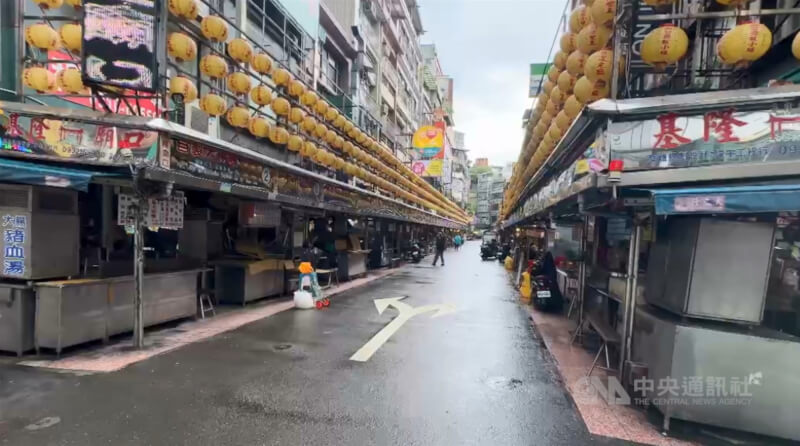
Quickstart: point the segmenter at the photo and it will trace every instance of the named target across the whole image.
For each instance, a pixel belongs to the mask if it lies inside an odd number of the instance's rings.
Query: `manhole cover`
[[[286,350],[291,348],[293,346],[290,344],[277,344],[279,345],[275,345],[274,349],[277,350]]]

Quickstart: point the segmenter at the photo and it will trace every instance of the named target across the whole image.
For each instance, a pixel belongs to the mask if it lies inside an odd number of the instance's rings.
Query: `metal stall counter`
[[[133,327],[133,316],[134,280],[133,275],[107,278],[93,278],[40,282],[34,285],[36,296],[35,327],[35,345],[37,350],[43,348],[54,349],[58,355],[63,348],[97,340],[106,340],[111,336],[131,331]],[[145,274],[143,280],[144,326],[150,326],[174,320],[196,316],[199,275],[210,270],[203,268]]]
[[[294,270],[294,264],[293,260],[273,259],[254,260],[250,259],[224,259],[210,262],[215,269],[215,292],[218,303],[243,305],[254,300],[283,294],[286,274],[286,270]]]

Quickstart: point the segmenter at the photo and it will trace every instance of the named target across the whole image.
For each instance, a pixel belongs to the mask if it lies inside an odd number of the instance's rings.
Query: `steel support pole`
[[[624,368],[626,363],[630,358],[630,350],[633,322],[636,302],[636,287],[638,283],[638,274],[639,248],[641,236],[641,226],[639,222],[634,221],[634,227],[632,228],[630,241],[626,282],[626,288],[623,305],[623,329],[622,342],[620,348],[620,360],[618,369],[620,381],[624,381]]]
[[[576,328],[576,336],[580,337],[582,329],[584,313],[584,304],[586,280],[586,265],[589,258],[587,251],[588,245],[589,216],[584,216],[580,250],[581,260],[578,273],[578,294],[576,297],[578,300],[578,324]]]
[[[139,350],[144,347],[144,335],[143,331],[144,327],[143,312],[143,285],[144,263],[144,236],[143,232],[144,226],[145,199],[138,195],[135,215],[134,234],[134,279],[135,289],[133,301],[134,318],[133,331],[133,346]]]

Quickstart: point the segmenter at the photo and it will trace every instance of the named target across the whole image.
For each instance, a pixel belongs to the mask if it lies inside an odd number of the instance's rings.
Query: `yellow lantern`
[[[49,9],[56,9],[60,8],[63,4],[63,0],[34,0],[37,5],[41,8],[46,10]]]
[[[186,34],[179,32],[174,32],[169,34],[167,41],[167,50],[168,54],[179,62],[194,60],[197,55],[197,46],[194,40]]]
[[[210,93],[200,98],[200,108],[205,112],[211,116],[219,116],[226,112],[226,101],[220,96],[216,94]]]
[[[302,137],[297,135],[293,135],[288,138],[287,144],[287,149],[294,152],[298,152],[302,149],[305,142]]]
[[[559,76],[557,84],[561,92],[570,93],[573,89],[574,85],[578,78],[567,71],[563,71]]]
[[[548,71],[547,76],[548,74],[548,79],[553,82],[557,82],[558,77],[560,74],[560,70],[555,66],[551,66]]]
[[[176,16],[192,20],[196,18],[199,12],[198,7],[196,0],[168,0],[168,8],[171,13]]]
[[[328,110],[329,107],[327,103],[323,100],[319,100],[315,103],[314,108],[314,110],[320,115],[324,117],[324,116]]]
[[[299,98],[302,96],[306,89],[302,82],[298,80],[293,80],[289,82],[287,89],[288,94],[294,97]]]
[[[66,4],[73,7],[75,9],[81,9],[83,5],[83,0],[66,0]]]
[[[572,118],[567,115],[565,111],[561,110],[555,118],[554,121],[557,127],[564,132],[566,132],[572,122]]]
[[[772,42],[772,34],[768,27],[758,22],[751,22],[738,25],[732,30],[725,33],[730,35],[729,44],[739,49],[740,53],[740,64],[748,64],[761,58],[771,48]]]
[[[73,67],[62,69],[57,75],[57,85],[63,90],[69,93],[77,94],[84,91],[85,87],[82,81],[81,71]]]
[[[331,146],[338,136],[334,130],[328,129],[324,137],[325,141],[329,144],[330,144]]]
[[[565,102],[563,108],[564,112],[572,119],[576,118],[583,108],[583,104],[579,101],[577,99],[573,94]]]
[[[729,33],[724,33],[716,45],[716,50],[717,56],[724,65],[735,65],[742,59],[738,48],[733,45],[726,43],[729,37]]]
[[[613,22],[616,12],[616,0],[597,0],[590,6],[593,23],[610,28],[613,26]]]
[[[345,125],[346,119],[344,116],[340,115],[338,116],[337,116],[333,123],[335,127],[339,129],[343,129]]]
[[[282,145],[287,144],[290,136],[287,130],[283,128],[276,125],[270,126],[269,137],[270,141],[276,144]]]
[[[183,76],[175,76],[170,79],[169,87],[170,95],[182,95],[184,103],[190,103],[197,99],[198,95],[198,90],[194,83],[189,79]]]
[[[234,127],[243,128],[247,127],[250,119],[250,115],[247,109],[243,107],[239,106],[233,106],[228,109],[225,117],[227,122]]]
[[[272,71],[271,76],[274,82],[278,86],[288,86],[292,78],[291,74],[285,69],[281,68],[277,68]]]
[[[333,141],[332,146],[337,149],[342,149],[344,144],[344,138],[340,136],[337,135],[336,139]]]
[[[791,47],[793,56],[798,59],[800,59],[800,32],[798,32],[793,39]]]
[[[213,54],[209,54],[202,57],[200,61],[200,71],[207,76],[213,78],[217,79],[225,77],[228,73],[228,66],[226,61],[221,57]]]
[[[340,115],[336,109],[335,107],[329,107],[327,111],[325,113],[325,119],[329,122],[334,122]]]
[[[253,57],[253,49],[250,43],[246,40],[242,38],[233,38],[227,45],[227,51],[229,56],[236,61],[242,63],[249,63]]]
[[[318,164],[322,164],[323,158],[324,160],[326,156],[326,152],[324,149],[320,149],[316,151],[312,157],[313,161]]]
[[[537,97],[537,105],[538,107],[541,103],[542,108],[547,102],[549,98],[549,93],[547,92],[541,92]],[[555,85],[551,85],[553,86],[549,87],[550,91],[552,91],[552,87],[556,86]],[[551,81],[547,80],[549,81],[545,81],[545,83]]]
[[[581,5],[575,8],[570,15],[569,20],[569,27],[571,32],[575,33],[579,33],[583,28],[591,23],[591,17],[588,10],[586,6]]]
[[[314,132],[315,136],[319,138],[324,138],[327,132],[327,127],[324,123],[320,122],[315,126]]]
[[[567,92],[562,91],[557,85],[553,90],[550,96],[550,101],[554,102],[558,106],[562,105],[566,100],[568,96]]]
[[[284,98],[280,97],[276,97],[271,104],[272,109],[277,115],[284,116],[288,115],[290,111],[290,105],[289,101]]]
[[[297,107],[292,107],[289,114],[289,121],[296,124],[302,122],[306,116],[304,111],[301,108]]]
[[[564,70],[566,66],[566,62],[568,55],[569,54],[562,52],[564,51],[559,50],[554,57],[553,64],[555,66],[560,70]]]
[[[349,134],[349,132],[353,129],[354,125],[352,122],[348,121],[347,121],[343,129],[344,132]]]
[[[23,77],[23,83],[28,87],[40,93],[50,92],[56,88],[56,80],[54,75],[46,69],[42,67],[29,67],[24,70],[22,75]]]
[[[641,50],[641,59],[661,72],[666,66],[675,64],[686,54],[688,47],[688,38],[684,30],[671,24],[665,24],[656,28],[646,35],[642,43]]]
[[[576,40],[577,34],[572,32],[565,32],[561,37],[559,42],[561,51],[568,55],[577,49],[577,44]]]
[[[203,18],[201,22],[201,31],[206,38],[214,42],[222,42],[227,40],[229,31],[227,22],[219,16],[210,15]]]
[[[260,106],[264,106],[270,104],[273,98],[270,88],[263,84],[257,86],[250,91],[250,97],[253,102]]]
[[[613,52],[609,49],[603,49],[598,51],[597,51],[587,58],[584,70],[584,75],[592,82],[599,82],[597,81],[609,82],[612,74],[612,62]]]
[[[266,138],[269,136],[270,126],[269,122],[264,117],[254,116],[249,119],[247,126],[248,129],[251,134],[259,138]]]
[[[558,113],[559,109],[559,107],[557,103],[555,103],[552,99],[550,100],[549,100],[546,106],[545,110],[549,115],[550,116],[554,116]]]
[[[251,61],[251,65],[254,70],[260,74],[270,74],[273,64],[271,57],[265,53],[259,52],[254,54]]]
[[[60,44],[59,34],[54,29],[48,25],[43,23],[28,26],[25,30],[25,39],[28,44],[39,49],[52,50],[58,49]]]
[[[59,33],[61,41],[65,48],[74,53],[80,53],[82,45],[82,26],[78,24],[67,23],[61,26]]]
[[[227,76],[227,85],[229,90],[235,94],[241,95],[245,95],[250,91],[251,87],[251,80],[249,75],[245,73],[241,72],[234,72]]]
[[[301,125],[301,129],[307,133],[311,134],[314,130],[316,128],[317,122],[315,118],[311,116],[306,116],[303,120],[302,124]]]
[[[342,151],[345,153],[349,155],[353,155],[355,152],[355,147],[351,142],[347,141],[345,141],[342,147]]]
[[[547,111],[543,112],[541,117],[540,120],[543,124],[545,126],[549,126],[554,116],[553,114]]]
[[[318,150],[317,146],[312,142],[308,141],[306,141],[300,151],[301,155],[307,158],[310,158],[314,156]]]
[[[318,100],[318,95],[314,92],[309,90],[304,93],[303,94],[300,99],[301,104],[302,104],[309,107],[313,106]]]
[[[578,101],[584,104],[594,101],[601,98],[607,97],[609,90],[608,84],[604,82],[600,82],[594,83],[584,76],[576,82],[574,89],[574,95]]]
[[[336,170],[340,170],[344,167],[344,163],[345,163],[343,159],[337,156],[334,156],[333,162],[333,166]]]
[[[590,23],[581,30],[577,38],[577,44],[578,50],[588,55],[605,47],[609,40],[611,35],[611,33],[609,29],[601,25]]]
[[[577,50],[571,53],[568,57],[566,64],[566,70],[574,76],[578,77],[584,75],[584,69],[586,60],[589,56]]]

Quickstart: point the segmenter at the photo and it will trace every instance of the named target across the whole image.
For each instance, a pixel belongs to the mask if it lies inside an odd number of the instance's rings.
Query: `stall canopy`
[[[54,187],[68,188],[87,192],[88,185],[94,177],[103,176],[118,176],[114,173],[89,170],[78,167],[60,167],[9,159],[0,158],[0,181]]]
[[[788,211],[800,211],[800,184],[779,184],[777,185],[758,185],[696,188],[651,189],[655,204],[656,215],[682,214],[735,213],[750,213]]]

